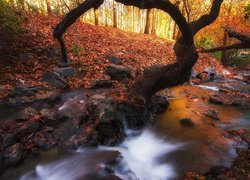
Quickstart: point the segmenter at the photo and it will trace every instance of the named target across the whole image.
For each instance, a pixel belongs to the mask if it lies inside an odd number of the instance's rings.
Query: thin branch
[[[213,52],[222,51],[234,49],[245,49],[250,48],[250,44],[246,43],[237,43],[232,45],[226,46],[222,46],[210,49],[202,50],[199,52],[204,53],[209,53]]]
[[[224,0],[213,0],[212,6],[210,11],[209,14],[204,15],[202,16],[197,20],[190,22],[189,25],[192,31],[193,35],[194,35],[201,29],[209,25],[213,22],[215,21],[219,14],[221,5],[223,1]]]

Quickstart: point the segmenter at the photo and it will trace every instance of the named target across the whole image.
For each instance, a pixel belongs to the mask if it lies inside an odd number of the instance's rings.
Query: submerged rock
[[[218,121],[220,121],[220,119],[217,112],[213,110],[206,110],[204,113],[205,115]]]
[[[4,149],[16,143],[18,138],[17,137],[17,133],[8,133],[6,134],[1,134],[1,143],[2,147],[0,148],[4,148]]]
[[[160,95],[156,95],[152,97],[151,100],[150,105],[149,105],[151,110],[156,113],[156,114],[161,113],[165,111],[169,105],[168,98],[166,96]]]
[[[225,104],[224,101],[220,96],[216,95],[213,95],[209,97],[209,102],[215,104],[221,105]]]
[[[4,151],[4,162],[5,166],[17,165],[25,156],[25,151],[23,145],[19,143],[17,143],[13,145],[8,148]]]
[[[28,86],[26,87],[19,87],[15,88],[10,92],[8,96],[10,97],[25,96],[34,96],[38,91],[38,87],[34,86]]]
[[[181,120],[180,121],[180,122],[183,126],[188,127],[194,127],[196,125],[193,121],[193,120],[189,118],[185,118]]]

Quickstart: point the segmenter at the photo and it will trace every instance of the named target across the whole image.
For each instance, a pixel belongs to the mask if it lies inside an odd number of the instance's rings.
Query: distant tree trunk
[[[115,1],[113,1],[113,27],[116,28],[117,28],[117,6]]]
[[[25,10],[25,0],[19,0],[19,1],[21,5],[22,10]]]
[[[50,0],[46,0],[47,11],[49,15],[50,14],[51,16],[52,13]]]
[[[221,61],[224,66],[228,66],[228,55],[227,51],[222,51],[221,54]],[[228,36],[226,30],[224,30],[223,37],[223,46],[226,46],[228,42]],[[229,7],[227,13],[227,17],[230,17],[231,12],[232,8],[232,1],[234,0],[230,0],[229,4],[230,2]]]
[[[151,29],[151,34],[154,34],[155,36],[156,32],[156,9],[152,9],[151,16],[152,22],[151,20],[152,24]]]
[[[99,25],[99,15],[97,9],[94,9],[94,13],[95,25]]]
[[[207,14],[202,16],[198,19],[189,23],[188,24],[186,20],[177,7],[168,0],[147,1],[135,0],[115,0],[125,5],[135,6],[139,8],[145,9],[149,9],[154,8],[162,10],[168,13],[176,23],[180,30],[182,35],[176,42],[174,47],[174,51],[176,56],[176,60],[173,64],[166,65],[156,71],[146,75],[132,85],[130,93],[141,97],[147,100],[155,93],[165,88],[176,86],[188,81],[191,75],[192,68],[195,64],[198,59],[198,55],[195,47],[194,42],[193,36],[201,29],[211,24],[218,17],[221,5],[224,0],[213,0],[210,12]],[[97,9],[103,2],[103,0],[86,0],[86,1],[68,13],[64,19],[58,24],[54,31],[54,37],[58,39],[59,41],[62,40],[62,36],[69,26],[73,24],[76,20],[78,18],[89,9],[93,8]],[[62,54],[67,54],[63,43],[59,43],[61,44]],[[67,58],[63,57],[63,61],[67,62]]]
[[[149,34],[150,30],[150,19],[151,9],[147,9],[146,14],[146,23],[144,32],[145,34]]]

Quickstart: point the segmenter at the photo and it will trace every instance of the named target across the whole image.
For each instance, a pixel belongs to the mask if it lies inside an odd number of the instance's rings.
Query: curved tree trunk
[[[212,8],[209,14],[202,16],[197,20],[188,24],[186,20],[182,14],[177,7],[168,0],[154,0],[156,1],[148,0],[114,0],[123,4],[137,7],[141,9],[151,9],[153,8],[162,10],[168,13],[172,18],[175,22],[179,28],[182,35],[176,42],[174,47],[174,51],[176,56],[176,60],[173,64],[167,65],[161,68],[157,71],[147,75],[143,77],[139,80],[135,82],[131,89],[131,93],[138,95],[146,99],[150,98],[154,93],[165,88],[176,86],[184,83],[189,80],[191,73],[192,68],[198,59],[198,55],[195,47],[193,37],[199,30],[208,25],[212,23],[217,17],[223,0],[213,0]],[[54,37],[60,41],[60,39],[69,26],[75,22],[77,18],[81,16],[83,13],[92,8],[98,8],[102,4],[104,0],[86,0],[86,1],[70,12],[67,15],[57,26],[54,32]],[[67,53],[64,47],[63,49],[64,43],[60,43],[62,48],[62,52],[63,60],[67,62],[67,57],[63,56]]]

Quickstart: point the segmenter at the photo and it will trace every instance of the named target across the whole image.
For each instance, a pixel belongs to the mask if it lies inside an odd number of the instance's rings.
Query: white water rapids
[[[114,152],[119,151],[123,159],[123,163],[120,163],[120,168],[114,168],[115,172],[113,173],[122,179],[135,180],[133,179],[148,180],[162,180],[171,179],[175,177],[175,171],[174,166],[165,162],[161,164],[160,159],[165,156],[169,153],[181,147],[183,144],[176,144],[166,143],[166,140],[161,139],[155,136],[152,131],[148,130],[144,130],[141,134],[134,136],[129,136],[123,143],[116,147],[110,147],[102,146],[95,149],[81,148],[76,151],[75,154],[68,158],[59,161],[44,165],[40,165],[36,166],[35,171],[28,173],[21,177],[21,180],[65,180],[84,179],[85,175],[92,173],[98,172],[104,164],[102,164],[103,160],[107,158],[106,154]]]

